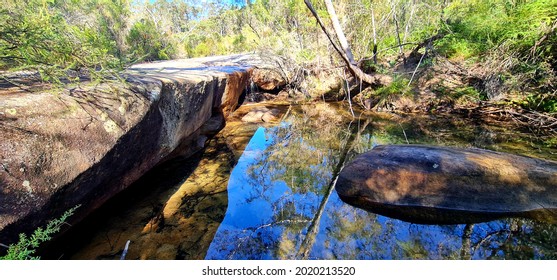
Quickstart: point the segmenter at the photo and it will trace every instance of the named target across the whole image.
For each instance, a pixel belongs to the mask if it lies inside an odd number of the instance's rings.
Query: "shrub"
[[[40,258],[33,255],[40,244],[50,240],[55,233],[59,232],[68,217],[70,217],[79,206],[77,206],[66,211],[60,218],[50,221],[47,225],[45,229],[41,228],[37,228],[31,236],[27,237],[28,236],[22,232],[19,236],[19,241],[15,244],[10,245],[5,256],[0,257],[0,260],[36,260]]]

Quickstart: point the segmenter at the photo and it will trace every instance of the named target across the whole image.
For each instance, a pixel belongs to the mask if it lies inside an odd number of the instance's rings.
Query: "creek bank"
[[[340,174],[336,185],[336,189],[341,199],[350,204],[368,211],[414,223],[437,224],[454,224],[483,222],[504,217],[524,217],[557,222],[557,162],[479,149],[467,149],[413,145],[388,145],[376,147],[372,150],[359,156],[347,165]]]
[[[84,83],[75,88],[42,92],[11,91],[0,95],[0,168],[0,227],[1,243],[13,243],[19,233],[31,231],[76,205],[82,205],[69,222],[74,223],[82,219],[113,196],[123,190],[155,166],[178,155],[185,156],[190,155],[202,148],[208,136],[222,128],[224,120],[237,108],[242,95],[249,84],[252,69],[262,61],[251,55],[232,56],[170,61],[137,65],[128,70],[129,84],[112,83],[92,84]]]

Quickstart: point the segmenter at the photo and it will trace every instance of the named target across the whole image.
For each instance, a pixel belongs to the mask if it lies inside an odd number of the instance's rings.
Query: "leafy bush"
[[[557,94],[531,94],[526,97],[526,101],[522,104],[525,108],[538,111],[553,113],[557,113]]]
[[[148,19],[142,19],[136,22],[131,28],[127,37],[127,43],[131,46],[133,46],[132,51],[129,55],[131,61],[142,61],[163,60],[170,59],[175,53],[174,47],[168,42],[167,37],[160,33],[153,21]]]
[[[47,225],[45,229],[41,228],[36,229],[30,237],[23,233],[20,234],[18,242],[9,246],[7,253],[5,256],[0,257],[0,260],[36,260],[40,258],[33,255],[41,243],[48,241],[52,238],[52,235],[60,231],[67,218],[70,217],[79,206],[70,209],[63,214],[60,218],[50,221]]]
[[[446,9],[448,21],[444,27],[449,34],[441,42],[442,50],[453,56],[461,56],[466,57],[479,54],[491,49],[503,46],[508,49],[521,52],[527,52],[542,35],[544,30],[557,16],[557,2],[552,0],[515,1],[503,0],[486,1],[480,0],[459,0],[451,3]]]
[[[375,94],[379,96],[399,95],[407,95],[411,93],[411,88],[407,85],[409,84],[409,80],[400,76],[397,76],[390,85],[386,86],[380,88],[375,91]]]
[[[34,0],[25,1],[19,0],[6,0],[0,8],[0,69],[30,69],[39,71],[44,79],[48,81],[57,81],[68,70],[113,68],[120,65],[116,56],[119,52],[113,35],[109,31],[116,29],[112,26],[108,31],[106,26],[113,25],[119,21],[107,17],[110,15],[102,12],[109,9],[110,5],[103,5],[98,9],[93,8],[99,1],[88,0],[81,3],[84,7],[80,7],[76,1]],[[111,6],[125,5],[124,1],[116,1]],[[98,12],[88,12],[89,7]]]

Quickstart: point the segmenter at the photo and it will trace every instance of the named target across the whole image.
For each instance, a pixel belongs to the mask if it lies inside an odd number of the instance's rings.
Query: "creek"
[[[177,158],[156,168],[89,217],[43,249],[43,258],[58,259],[119,259],[127,240],[131,242],[125,259],[433,259],[557,259],[557,226],[546,222],[522,218],[509,218],[476,224],[446,225],[424,225],[401,221],[355,208],[341,201],[332,186],[333,173],[342,163],[342,159],[349,160],[379,144],[426,144],[459,147],[475,147],[556,160],[557,152],[534,135],[476,120],[449,116],[373,114],[356,111],[354,119],[345,103],[320,103],[312,105],[289,106],[267,105],[284,113],[282,120],[275,123],[243,123],[240,116],[254,108],[243,105],[222,131],[208,141],[206,148],[189,159]]]

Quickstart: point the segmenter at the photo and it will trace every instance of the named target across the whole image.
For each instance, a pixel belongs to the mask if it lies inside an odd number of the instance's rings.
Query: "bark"
[[[335,42],[309,0],[304,0],[306,5],[312,14],[316,19],[322,30],[325,34],[334,48],[341,57],[346,64],[351,74],[359,79],[364,82],[371,85],[389,85],[392,81],[392,77],[386,75],[374,73],[375,74],[367,74],[363,72],[360,68],[350,62],[350,60],[348,57]]]
[[[377,64],[377,48],[378,50],[377,41],[376,30],[375,19],[374,15],[373,4],[371,4],[371,16],[372,20],[373,38],[373,59],[375,64]]]
[[[417,44],[415,48],[414,48],[409,56],[409,57],[417,55],[420,49],[426,47],[431,44],[435,41],[441,39],[447,35],[441,32],[438,32],[437,34],[431,37],[425,39],[421,42]]]
[[[337,37],[339,41],[341,46],[345,53],[348,59],[351,64],[356,65],[352,52],[350,48],[347,40],[344,34],[333,5],[331,0],[325,0],[325,4],[328,12],[330,16],[331,21]]]
[[[406,59],[404,55],[402,42],[401,41],[399,30],[399,23],[396,14],[396,8],[394,2],[391,2],[391,7],[393,15],[393,19],[395,24],[395,29],[397,37],[397,39],[400,55],[403,59],[403,64],[406,65]]]
[[[411,10],[410,15],[408,21],[407,21],[405,26],[405,30],[402,42],[405,44],[408,36],[409,28],[413,18],[415,11],[415,0],[413,0],[411,4]]]

